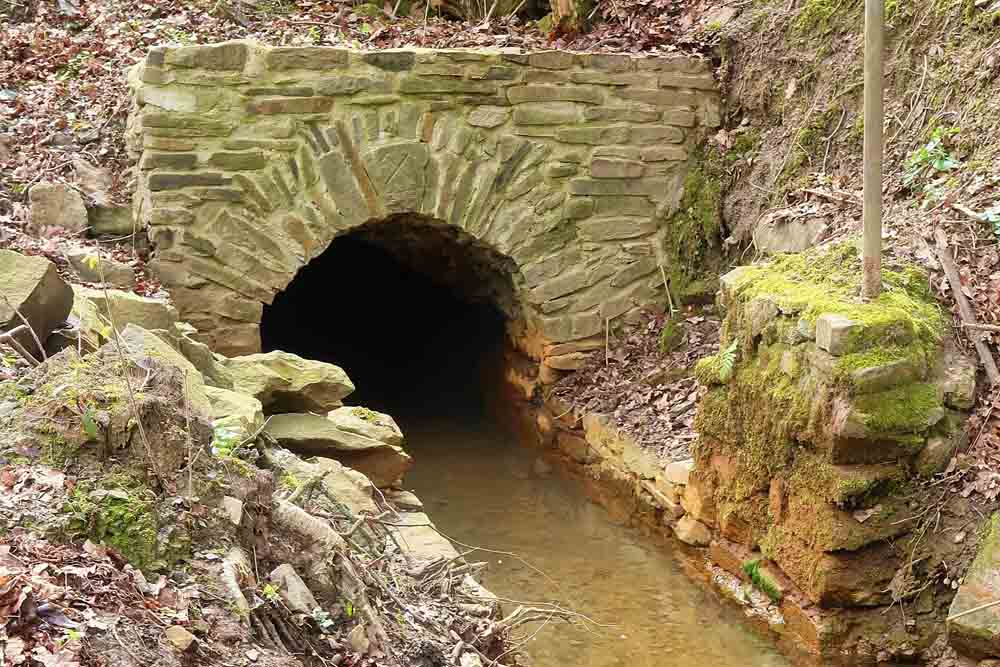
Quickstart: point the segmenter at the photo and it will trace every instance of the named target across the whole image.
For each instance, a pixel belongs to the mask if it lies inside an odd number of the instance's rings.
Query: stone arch
[[[680,199],[689,145],[700,127],[718,124],[718,98],[706,63],[685,57],[651,58],[546,52],[530,54],[492,52],[400,50],[365,53],[322,47],[266,47],[246,41],[208,46],[153,49],[131,74],[137,102],[131,118],[133,145],[141,160],[136,209],[155,247],[151,267],[170,290],[182,314],[217,351],[234,355],[258,350],[261,309],[340,233],[409,215],[450,225],[508,260],[523,324],[521,348],[540,359],[544,345],[576,341],[603,332],[604,322],[663,294],[656,263],[669,217]]]

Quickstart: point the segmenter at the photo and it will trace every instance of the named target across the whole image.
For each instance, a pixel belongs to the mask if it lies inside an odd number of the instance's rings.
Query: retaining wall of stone
[[[682,56],[656,57],[539,52],[398,50],[370,52],[318,47],[268,47],[250,42],[229,42],[211,46],[157,47],[130,74],[137,102],[130,120],[131,146],[140,161],[135,210],[155,246],[151,267],[168,288],[182,315],[216,351],[234,355],[258,350],[261,311],[335,236],[391,216],[407,213],[460,228],[470,238],[511,259],[525,351],[537,360],[544,356],[544,345],[582,339],[602,332],[606,320],[663,297],[658,260],[682,191],[690,149],[704,129],[720,124],[720,101],[708,62]]]

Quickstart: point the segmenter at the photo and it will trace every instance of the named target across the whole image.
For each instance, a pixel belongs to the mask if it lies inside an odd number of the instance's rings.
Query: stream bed
[[[498,596],[522,601],[555,601],[611,627],[586,629],[582,626],[551,622],[524,647],[536,667],[610,667],[614,666],[651,667],[734,665],[760,667],[777,667],[791,664],[767,640],[744,625],[740,613],[688,578],[680,559],[625,527],[613,524],[604,509],[588,500],[577,482],[537,464],[537,453],[521,445],[474,411],[442,417],[396,415],[416,464],[406,479],[406,486],[416,492],[439,529],[460,542],[518,554],[532,566],[505,555],[479,552],[469,559],[490,561],[482,582]]]

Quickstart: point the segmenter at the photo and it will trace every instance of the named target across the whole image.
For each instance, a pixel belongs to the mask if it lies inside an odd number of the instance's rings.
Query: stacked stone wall
[[[257,351],[262,308],[338,235],[372,222],[407,213],[456,226],[512,262],[511,271],[528,353],[542,359],[545,345],[580,340],[603,332],[606,320],[664,297],[658,264],[670,219],[681,198],[689,151],[704,129],[720,124],[720,101],[708,62],[681,56],[657,57],[539,52],[401,50],[365,52],[319,47],[268,47],[249,42],[229,42],[216,45],[154,48],[131,74],[136,103],[130,122],[133,147],[140,161],[135,210],[155,246],[151,267],[169,289],[183,317],[197,327],[203,340],[227,355]]]

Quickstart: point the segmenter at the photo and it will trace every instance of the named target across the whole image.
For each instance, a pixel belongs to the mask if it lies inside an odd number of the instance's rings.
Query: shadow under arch
[[[514,262],[461,229],[425,216],[401,213],[361,225],[335,238],[322,253],[308,263],[264,311],[261,326],[263,351],[279,349],[343,366],[358,388],[346,401],[402,416],[421,412],[448,413],[485,407],[486,389],[499,386],[505,342],[518,335],[524,323],[516,288],[517,268]]]

